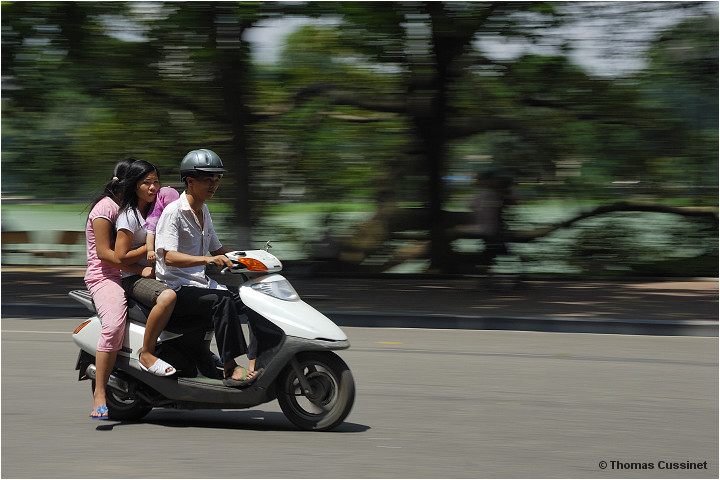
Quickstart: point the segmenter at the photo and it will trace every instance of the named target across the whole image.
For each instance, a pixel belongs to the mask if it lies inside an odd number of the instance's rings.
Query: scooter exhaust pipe
[[[109,387],[121,391],[125,393],[129,393],[129,387],[127,382],[114,375],[111,372],[107,385]],[[96,367],[94,364],[90,364],[86,370],[86,374],[91,380],[96,380]]]

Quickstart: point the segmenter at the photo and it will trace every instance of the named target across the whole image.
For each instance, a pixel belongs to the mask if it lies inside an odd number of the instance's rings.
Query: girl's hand
[[[147,260],[152,263],[155,263],[156,261],[156,256],[155,251],[148,251],[147,254]]]

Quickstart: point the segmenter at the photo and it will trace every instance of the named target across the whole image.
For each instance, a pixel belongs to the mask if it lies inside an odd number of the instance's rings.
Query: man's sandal
[[[226,373],[226,376],[223,381],[223,385],[230,387],[239,387],[246,386],[250,384],[256,380],[257,376],[257,372],[253,372],[243,367],[238,365],[230,372]],[[239,369],[242,371],[242,376],[240,380],[233,379],[232,374]],[[251,378],[250,375],[254,375]]]

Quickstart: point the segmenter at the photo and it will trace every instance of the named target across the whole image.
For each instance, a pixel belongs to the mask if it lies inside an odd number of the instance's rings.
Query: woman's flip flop
[[[106,420],[109,418],[108,415],[108,408],[106,405],[102,405],[91,411],[90,417],[95,420]],[[97,414],[98,415],[93,415],[93,414]]]
[[[147,372],[154,374],[154,375],[163,377],[168,376],[174,375],[176,373],[176,369],[166,362],[158,358],[150,368],[146,367],[138,360],[139,365],[141,370]]]

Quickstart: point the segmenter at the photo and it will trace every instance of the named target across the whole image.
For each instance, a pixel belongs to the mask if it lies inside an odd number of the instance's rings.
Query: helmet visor
[[[197,171],[208,173],[223,173],[227,171],[227,170],[221,167],[211,167],[207,166],[209,167],[195,167],[194,170]]]

